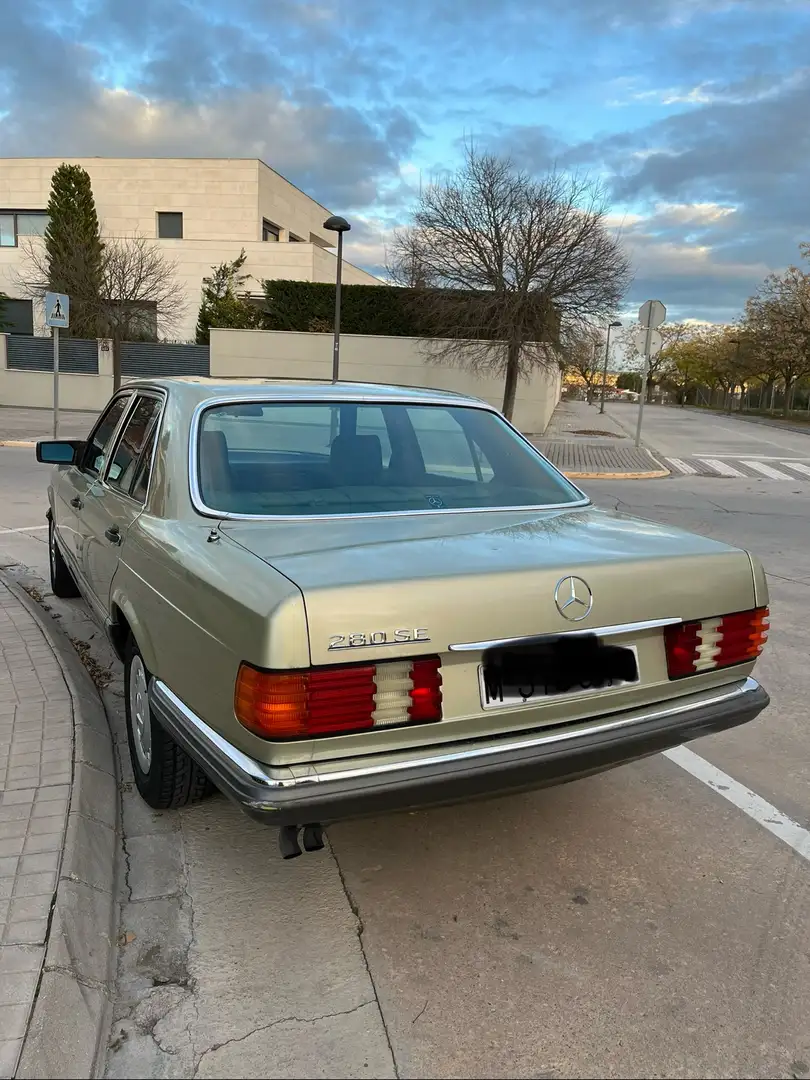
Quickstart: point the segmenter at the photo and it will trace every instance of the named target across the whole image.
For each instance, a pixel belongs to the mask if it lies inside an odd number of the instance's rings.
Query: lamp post
[[[332,382],[337,383],[339,376],[340,320],[341,310],[342,264],[343,234],[351,229],[351,225],[341,216],[331,216],[323,223],[323,227],[338,234],[334,330]]]
[[[622,325],[620,321],[614,321],[608,324],[603,374],[600,407],[600,414],[604,414],[605,408],[606,382],[609,357],[610,337],[611,328],[620,328]]]

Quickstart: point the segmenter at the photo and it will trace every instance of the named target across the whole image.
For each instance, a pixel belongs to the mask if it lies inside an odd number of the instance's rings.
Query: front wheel
[[[54,595],[62,599],[71,599],[79,597],[80,593],[72,574],[60,551],[56,539],[54,522],[49,520],[49,557],[51,588]]]
[[[148,805],[155,809],[177,808],[201,801],[213,791],[214,787],[202,769],[171,737],[155,718],[149,702],[148,688],[150,676],[134,640],[131,636],[126,646],[125,663],[125,700],[128,741],[131,761],[136,785],[141,796]]]

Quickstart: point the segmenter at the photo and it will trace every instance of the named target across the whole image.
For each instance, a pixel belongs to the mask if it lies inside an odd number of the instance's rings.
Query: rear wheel
[[[55,528],[52,520],[49,520],[49,554],[51,589],[56,597],[66,599],[79,597],[80,593],[71,572],[58,547],[55,535]]]
[[[202,769],[171,737],[155,718],[149,703],[148,689],[150,676],[134,640],[131,636],[127,643],[125,655],[125,699],[128,740],[131,761],[137,788],[144,801],[155,809],[177,808],[201,801],[213,791],[214,787]]]

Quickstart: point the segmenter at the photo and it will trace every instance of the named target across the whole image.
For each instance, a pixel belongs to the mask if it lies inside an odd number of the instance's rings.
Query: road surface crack
[[[243,1035],[215,1044],[204,1051],[197,1062],[193,1074],[193,1078],[197,1078],[202,1063],[206,1056],[224,1047],[243,1042],[257,1034],[271,1029],[283,1023],[291,1023],[312,1024],[327,1019],[350,1015],[368,1006],[377,1004],[376,998],[361,1003],[353,1008],[312,1017],[286,1016],[255,1028]]]
[[[340,881],[352,912],[355,916],[358,940],[362,958],[375,998],[375,1000],[391,1058],[394,1075],[398,1079],[400,1075],[390,1034],[380,1001],[379,995],[363,942],[364,924],[358,905],[347,882],[331,841],[327,838],[327,846],[336,866]]]

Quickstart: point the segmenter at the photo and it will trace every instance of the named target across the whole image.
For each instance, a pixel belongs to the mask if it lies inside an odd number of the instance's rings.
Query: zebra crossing
[[[663,457],[663,462],[674,476],[691,476],[784,481],[810,480],[810,459],[797,460],[766,458],[735,458],[706,456],[685,458],[673,457]]]

